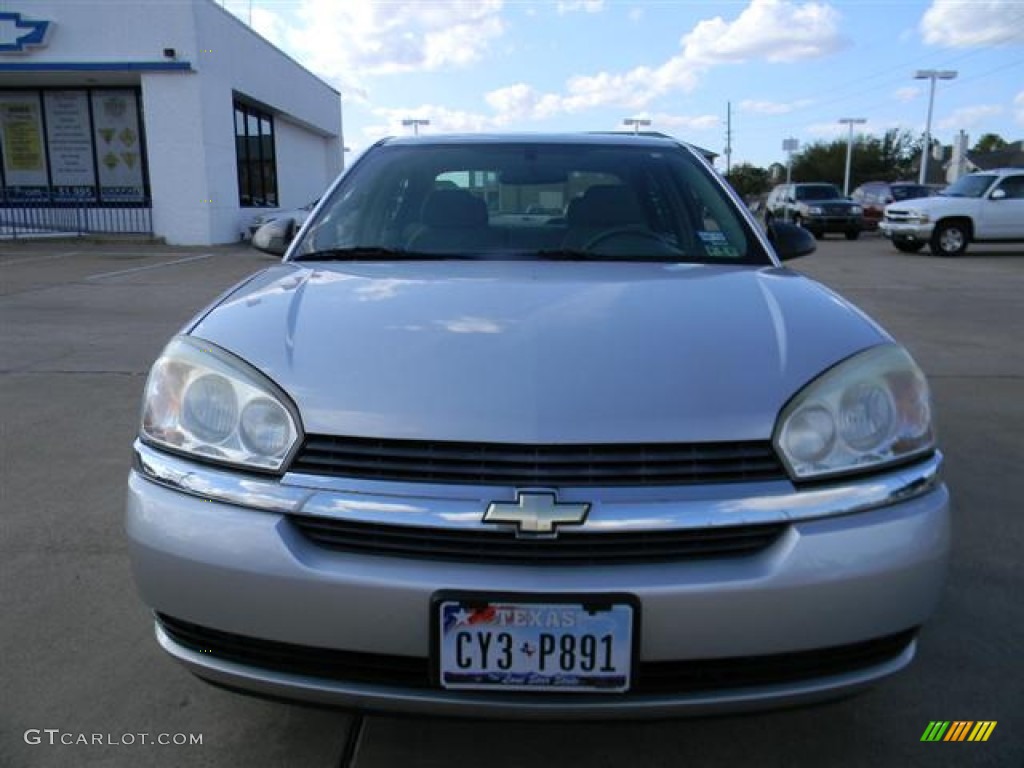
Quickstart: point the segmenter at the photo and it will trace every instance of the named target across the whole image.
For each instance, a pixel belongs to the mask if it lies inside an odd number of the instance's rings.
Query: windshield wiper
[[[291,261],[361,261],[368,260],[391,261],[468,259],[473,257],[464,254],[448,253],[427,253],[374,246],[334,248],[301,253],[294,256]]]

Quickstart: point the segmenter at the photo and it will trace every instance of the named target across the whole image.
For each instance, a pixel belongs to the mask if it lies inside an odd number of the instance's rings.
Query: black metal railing
[[[46,205],[6,204],[0,203],[0,236],[13,238],[60,234],[72,235],[101,234],[152,234],[152,209],[149,205],[131,204],[56,204]]]

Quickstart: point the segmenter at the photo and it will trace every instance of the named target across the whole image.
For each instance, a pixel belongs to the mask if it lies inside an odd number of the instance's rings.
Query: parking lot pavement
[[[743,716],[636,723],[569,724],[480,722],[350,714],[254,700],[205,686],[162,655],[153,640],[151,622],[131,583],[121,529],[125,482],[145,371],[168,337],[231,283],[274,260],[241,246],[187,250],[140,244],[0,243],[0,712],[0,766],[339,766],[696,766],[1024,766],[1024,689],[1020,684],[1020,649],[1024,644],[1024,606],[1019,562],[1024,543],[1019,501],[1024,493],[1024,253],[1009,249],[975,249],[956,261],[898,253],[877,237],[855,242],[826,240],[815,255],[793,264],[854,300],[907,344],[931,377],[956,516],[954,552],[948,588],[935,618],[924,630],[918,659],[908,671],[862,696],[819,707]],[[932,720],[995,720],[998,724],[986,744],[921,743],[921,735]],[[154,745],[163,736],[172,741],[202,739],[202,744]]]

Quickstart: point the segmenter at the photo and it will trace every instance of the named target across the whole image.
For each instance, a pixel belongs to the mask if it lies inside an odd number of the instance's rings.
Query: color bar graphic
[[[955,742],[972,741],[977,742],[988,741],[998,721],[930,721],[920,739],[923,742],[927,741],[931,742],[940,741]]]

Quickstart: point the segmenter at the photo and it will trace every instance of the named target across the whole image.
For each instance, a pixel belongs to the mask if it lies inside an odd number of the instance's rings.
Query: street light
[[[915,79],[925,79],[930,80],[930,92],[924,144],[920,168],[919,181],[922,185],[926,183],[926,178],[928,159],[931,149],[931,126],[936,80],[951,80],[957,77],[958,72],[949,70],[917,70],[914,76]]]
[[[848,124],[849,128],[847,144],[844,183],[844,196],[849,196],[849,191],[851,168],[852,147],[853,137],[853,126],[856,124],[862,124],[866,123],[866,119],[862,118],[843,118],[838,121],[841,124]]]
[[[430,121],[427,119],[403,119],[401,124],[405,127],[413,126],[414,135],[418,136],[419,126],[426,126],[430,125]]]
[[[623,124],[627,126],[632,126],[634,135],[638,135],[640,126],[651,126],[651,119],[633,118],[627,118],[623,120]]]

